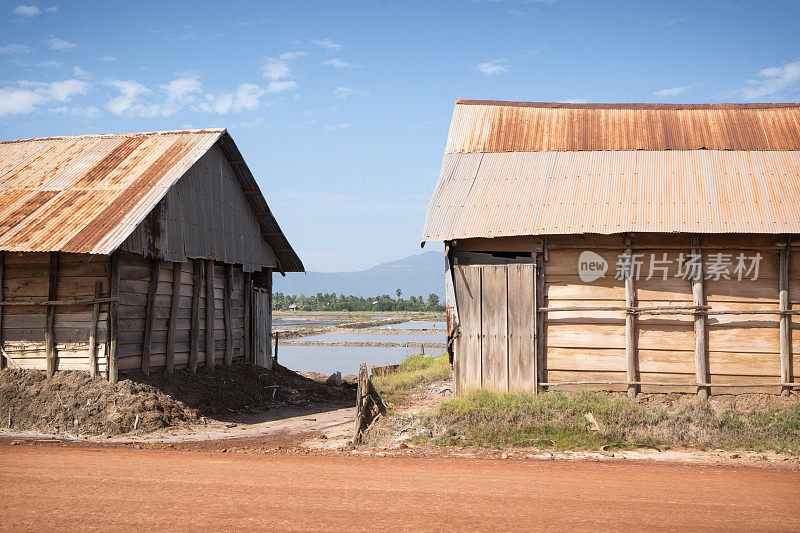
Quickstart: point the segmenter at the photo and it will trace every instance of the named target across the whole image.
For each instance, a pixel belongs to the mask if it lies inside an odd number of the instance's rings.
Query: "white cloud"
[[[51,99],[61,102],[66,102],[74,96],[87,94],[91,86],[88,82],[75,79],[71,79],[67,80],[50,83],[49,85],[49,95]]]
[[[73,75],[78,78],[85,79],[89,79],[91,78],[91,74],[85,70],[78,66],[74,66],[73,69]]]
[[[268,83],[266,91],[269,93],[277,93],[296,88],[297,85],[295,81],[289,80],[285,80],[281,81],[272,81]]]
[[[45,60],[38,63],[37,62],[37,66],[41,67],[50,68],[61,68],[65,65],[63,64],[65,63],[57,61],[53,60]]]
[[[38,7],[31,5],[19,5],[11,11],[13,14],[22,17],[28,17],[26,18],[34,17],[41,14],[42,12]]]
[[[352,68],[358,66],[352,63],[347,62],[337,58],[330,58],[323,62],[324,65],[331,66],[337,68]]]
[[[654,92],[654,95],[661,97],[676,96],[684,93],[689,90],[692,86],[678,86],[680,87],[675,87],[658,90]]]
[[[587,99],[585,98],[571,98],[573,99],[568,99],[558,100],[559,103],[578,104],[587,103]]]
[[[510,68],[499,61],[494,60],[477,64],[473,67],[475,70],[487,76],[492,76],[492,75],[508,73]]]
[[[86,107],[78,106],[60,106],[49,110],[50,112],[80,116],[86,118],[95,118],[101,113],[100,109],[94,106],[84,106]]]
[[[254,110],[259,106],[260,98],[267,92],[258,85],[249,83],[245,83],[240,85],[235,93],[222,93],[218,95],[206,94],[206,101],[197,106],[200,110],[219,114],[225,114],[231,112],[239,112],[247,110]]]
[[[350,128],[351,124],[347,122],[342,122],[332,126],[329,125],[324,127],[325,130],[346,130]]]
[[[51,49],[62,51],[66,50],[70,50],[78,48],[77,44],[75,43],[58,38],[53,37],[43,42]]]
[[[796,61],[779,67],[771,67],[761,70],[754,78],[747,81],[747,87],[742,88],[737,91],[744,99],[755,99],[787,92],[794,98],[800,90],[800,61]]]
[[[266,59],[262,68],[262,75],[267,78],[273,81],[291,77],[291,69],[286,61],[272,57]]]
[[[31,90],[5,87],[0,89],[0,117],[16,114],[25,114],[34,111],[36,107],[42,104],[46,101],[46,96],[35,91]]]
[[[317,46],[330,50],[335,50],[342,49],[343,45],[335,42],[328,38],[323,39],[313,40],[312,39],[312,43]]]
[[[337,87],[334,91],[334,96],[337,98],[343,99],[351,96],[354,92],[353,88],[347,87]]]
[[[117,58],[113,56],[109,55],[104,55],[101,59],[102,61],[107,62],[116,62],[117,60]]]
[[[22,81],[17,82],[15,87],[6,87],[0,88],[0,117],[16,114],[24,114],[36,111],[39,106],[49,102],[66,103],[75,96],[87,94],[92,86],[87,82],[75,79],[69,79],[50,83]]]
[[[295,60],[308,55],[308,52],[300,51],[295,51],[291,52],[285,52],[279,55],[278,58],[285,61],[290,61]]]
[[[0,54],[7,55],[18,55],[27,54],[31,53],[31,49],[29,46],[17,44],[8,44],[10,45],[0,46]]]
[[[146,105],[140,101],[143,96],[151,94],[151,91],[143,85],[133,80],[108,80],[105,85],[115,88],[119,93],[118,95],[107,102],[106,107],[111,113],[120,116],[129,116],[150,117],[157,116],[160,110],[158,106],[150,105]]]
[[[44,12],[45,11],[51,14],[53,14],[58,13],[59,9],[58,6],[50,6],[52,7],[45,8]]]

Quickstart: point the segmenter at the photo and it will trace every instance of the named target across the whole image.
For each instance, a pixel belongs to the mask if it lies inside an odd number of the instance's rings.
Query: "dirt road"
[[[357,530],[457,530],[469,529],[674,530],[701,527],[705,530],[800,530],[800,471],[782,469],[714,467],[665,464],[547,461],[399,458],[244,454],[112,448],[88,448],[0,445],[0,528],[4,530],[156,530],[340,529]]]

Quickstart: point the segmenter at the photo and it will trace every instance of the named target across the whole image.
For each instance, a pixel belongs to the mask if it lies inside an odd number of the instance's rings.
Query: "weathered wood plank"
[[[5,252],[0,251],[0,302],[4,301],[4,282],[5,274],[4,270],[5,262]],[[3,330],[3,307],[0,305],[0,349],[3,349],[4,345]],[[7,364],[7,361],[5,357],[0,356],[0,369],[6,368]]]
[[[160,260],[153,259],[151,266],[151,276],[149,284],[149,289],[146,306],[145,328],[142,347],[141,371],[147,376],[150,370],[150,353],[152,348],[151,343],[154,316],[153,311],[159,282]]]
[[[252,362],[251,343],[251,308],[252,288],[251,275],[249,272],[244,274],[244,285],[243,289],[244,303],[244,319],[242,331],[243,336],[242,341],[244,361]]]
[[[482,319],[482,380],[484,389],[500,392],[505,392],[508,387],[507,369],[508,365],[507,310],[507,268],[502,265],[487,265],[482,267],[481,313]]]
[[[169,374],[174,373],[175,355],[175,347],[177,324],[179,317],[179,313],[182,267],[181,263],[172,263],[173,270],[172,285],[172,298],[168,323],[168,334],[166,352],[165,371]]]
[[[118,299],[109,303],[109,352],[107,368],[108,374],[108,378],[111,383],[117,383],[118,379],[118,352],[119,320],[119,311],[120,305]],[[119,282],[120,268],[119,253],[113,253],[111,257],[110,280],[109,278],[110,296],[113,298],[119,298]]]
[[[635,383],[638,379],[637,343],[636,316],[630,312],[626,312],[625,332],[626,354],[626,374],[628,383],[627,390],[628,397],[635,398],[638,392],[639,388]],[[626,267],[626,270],[624,275],[626,307],[630,308],[638,306],[637,301],[635,283],[635,274],[633,266],[633,258],[630,246],[626,250],[626,255],[630,260]],[[627,236],[626,241],[630,242]]]
[[[459,328],[459,334],[455,344],[455,354],[457,374],[455,377],[457,394],[462,394],[469,390],[481,388],[481,267],[454,265],[454,287],[460,321]]]
[[[792,369],[792,364],[790,316],[788,314],[780,315],[779,337],[780,345],[780,378],[782,383],[791,383],[793,380]],[[781,311],[788,311],[790,308],[789,295],[789,249],[785,248],[780,251],[779,265],[779,306]],[[788,387],[783,387],[781,392],[783,396],[788,396],[792,390]]]
[[[194,282],[191,313],[190,346],[189,370],[194,374],[197,370],[199,354],[199,306],[201,295],[201,291],[203,284],[203,278],[204,270],[202,260],[196,259],[192,261],[194,269]]]
[[[53,305],[48,305],[46,309],[45,339],[47,363],[46,373],[48,377],[52,377],[57,369],[57,354],[53,332],[53,324],[55,309]],[[57,252],[50,252],[49,282],[48,285],[48,300],[56,300],[57,296],[56,292],[58,277],[58,256]]]
[[[232,265],[225,263],[224,292],[223,311],[225,326],[225,343],[224,366],[231,366],[233,355],[233,332],[231,314],[231,305],[233,278],[232,271]]]
[[[205,347],[205,364],[206,368],[214,368],[215,364],[214,334],[215,288],[214,263],[212,259],[205,259],[206,275],[206,296],[205,300],[206,304]]]
[[[535,390],[536,376],[535,353],[534,344],[536,324],[535,315],[535,276],[533,264],[509,264],[508,268],[508,321],[509,371],[508,376],[509,390],[517,392],[530,392]]]
[[[97,335],[97,326],[100,308],[100,303],[95,303],[93,307],[90,329],[89,330],[89,345],[88,347],[89,353],[88,357],[89,361],[89,370],[91,377],[95,377],[98,371],[97,358],[97,343],[96,339]],[[102,282],[98,280],[95,285],[95,299],[99,299],[102,295]]]
[[[695,371],[697,383],[706,383],[709,378],[708,371],[708,348],[706,344],[706,325],[707,317],[699,314],[695,318],[694,328],[695,350]],[[703,277],[705,270],[703,266],[704,261],[701,256],[701,263],[698,272],[691,281],[692,287],[693,305],[698,306],[706,305],[704,294],[704,282]],[[702,398],[707,398],[710,392],[708,388],[700,386],[697,389],[697,395]],[[702,253],[700,248],[694,248],[692,253],[699,255]]]

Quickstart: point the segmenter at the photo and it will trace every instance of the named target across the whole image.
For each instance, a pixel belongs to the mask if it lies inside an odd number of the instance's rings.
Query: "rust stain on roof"
[[[455,107],[445,153],[475,153],[531,151],[636,150],[800,150],[800,104],[573,104],[458,100]]]
[[[66,251],[80,253],[111,253],[152,209],[175,181],[220,138],[225,130],[199,130],[183,132],[159,132],[143,134],[91,135],[0,142],[0,205],[0,249],[16,251]]]

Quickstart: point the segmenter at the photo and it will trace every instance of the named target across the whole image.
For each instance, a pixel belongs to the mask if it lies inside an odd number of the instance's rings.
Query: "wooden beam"
[[[233,355],[233,333],[231,317],[231,305],[233,278],[233,270],[231,264],[225,264],[225,273],[224,294],[223,307],[225,330],[225,343],[224,366],[231,366]]]
[[[0,302],[4,301],[4,252],[0,250]],[[4,307],[0,306],[0,349],[4,348],[3,347],[3,334],[2,330],[3,314],[3,308]],[[0,369],[7,367],[7,362],[5,357],[0,357]]]
[[[66,300],[51,299],[43,300],[26,299],[16,300],[0,301],[0,307],[15,306],[62,306],[67,305],[71,306],[82,305],[93,305],[99,303],[107,303],[118,300],[118,298],[110,297],[102,297],[98,298]]]
[[[791,323],[790,314],[782,314],[779,319],[780,353],[780,381],[783,383],[789,383],[793,381],[792,368]],[[789,247],[780,250],[779,265],[779,306],[781,311],[789,311],[790,304],[789,299]],[[783,387],[781,393],[784,396],[789,396],[791,389],[788,387]]]
[[[626,314],[625,337],[626,345],[625,349],[626,361],[626,377],[628,382],[627,391],[628,397],[635,398],[638,392],[639,387],[635,384],[638,380],[638,358],[636,337],[637,333],[636,315],[629,311]],[[626,307],[631,308],[637,306],[637,299],[634,278],[635,273],[633,254],[630,244],[630,237],[625,238],[627,247],[625,252],[628,257],[628,264],[624,276]]]
[[[182,263],[178,262],[173,262],[172,291],[170,312],[168,328],[168,335],[166,349],[166,359],[165,370],[168,375],[174,373],[174,357],[175,349],[176,327],[179,309],[181,280]]]
[[[119,322],[119,283],[120,279],[119,264],[119,257],[118,253],[113,253],[110,258],[111,263],[109,283],[110,291],[110,296],[115,299],[109,303],[109,340],[108,379],[113,384],[117,383],[118,379],[118,354]]]
[[[96,377],[98,369],[97,358],[97,345],[96,340],[97,326],[100,304],[96,302],[93,306],[89,336],[89,371],[91,377]],[[96,299],[100,298],[102,294],[102,282],[98,280],[95,283],[95,290],[94,294]]]
[[[708,350],[706,340],[706,315],[699,313],[695,315],[694,324],[695,350],[695,369],[697,384],[708,383]],[[705,306],[704,287],[703,279],[704,273],[703,263],[701,255],[700,264],[697,270],[694,277],[691,281],[692,285],[693,305],[698,306]],[[710,393],[710,387],[698,386],[697,391],[698,398],[707,399]],[[699,246],[699,239],[695,238],[696,247],[692,251],[693,254],[702,255],[702,250]]]
[[[541,381],[540,375],[541,365],[541,348],[540,344],[542,325],[544,319],[544,315],[538,312],[541,304],[542,289],[541,286],[543,283],[541,273],[541,254],[534,252],[535,260],[533,266],[534,270],[533,291],[533,303],[534,307],[533,312],[534,323],[533,340],[533,393],[538,394],[540,389],[539,385]]]
[[[45,334],[46,362],[46,371],[47,377],[52,377],[57,369],[57,355],[55,345],[53,326],[55,309],[53,305],[48,305],[46,309]],[[49,280],[48,287],[48,300],[54,300],[57,298],[56,293],[58,274],[58,257],[57,252],[50,252]]]
[[[146,305],[145,324],[145,329],[142,348],[141,369],[145,376],[149,376],[150,370],[150,357],[152,346],[152,330],[154,318],[154,305],[158,287],[160,271],[160,260],[154,259],[151,262],[151,269],[149,289]]]
[[[214,317],[215,305],[214,290],[215,286],[214,271],[214,259],[205,259],[206,275],[206,307],[205,350],[206,355],[205,366],[210,369],[215,367],[214,334]]]
[[[194,273],[193,282],[193,292],[191,312],[190,346],[189,367],[191,373],[195,373],[198,365],[199,351],[199,304],[203,282],[203,263],[201,259],[193,259],[193,266]]]
[[[245,272],[243,276],[243,289],[244,307],[243,330],[242,348],[245,362],[253,362],[251,351],[251,306],[252,290],[251,273]]]

